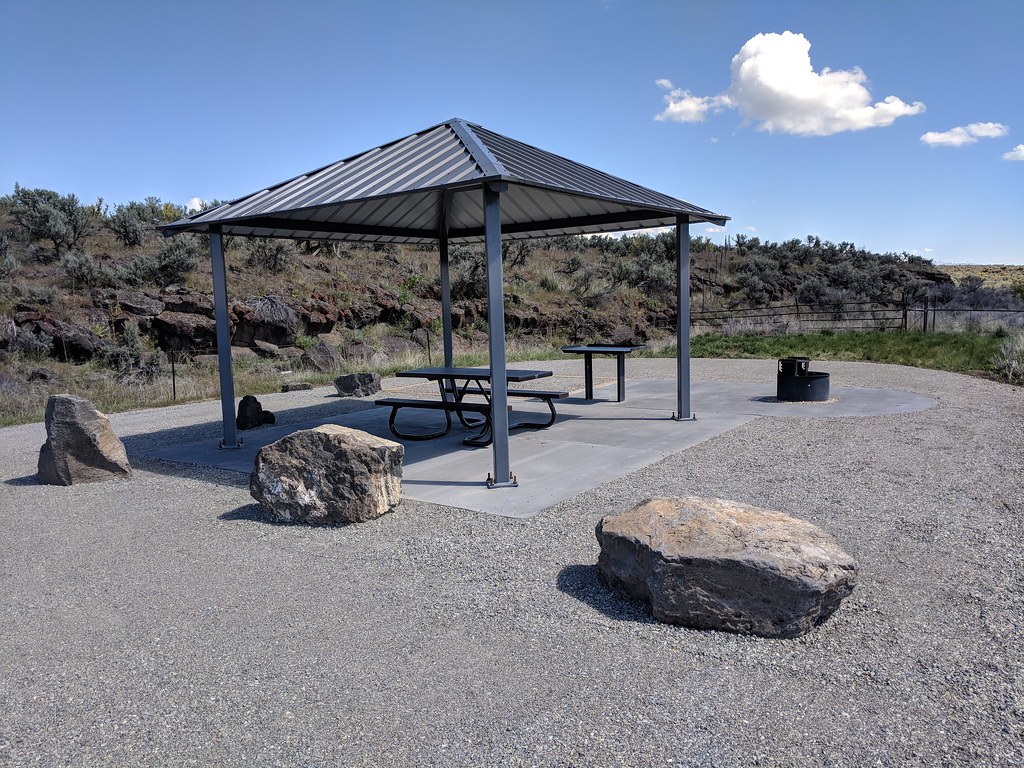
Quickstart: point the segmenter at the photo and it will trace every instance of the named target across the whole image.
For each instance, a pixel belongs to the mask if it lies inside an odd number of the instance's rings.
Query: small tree
[[[77,248],[88,232],[92,218],[90,209],[81,205],[75,195],[62,196],[50,190],[42,189],[26,189],[16,184],[14,193],[10,199],[10,213],[29,240],[48,240],[53,243],[55,255]]]
[[[20,264],[10,249],[11,237],[11,232],[0,232],[0,280],[5,280],[13,276],[20,268]]]
[[[142,245],[148,235],[153,229],[153,211],[149,205],[132,201],[125,205],[118,205],[114,213],[107,222],[107,226],[126,247],[133,248]]]

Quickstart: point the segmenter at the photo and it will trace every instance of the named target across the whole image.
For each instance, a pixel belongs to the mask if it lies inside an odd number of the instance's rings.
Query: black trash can
[[[788,402],[822,402],[829,400],[829,374],[824,372],[809,371],[811,359],[804,357],[779,358],[778,364],[777,385],[777,400]]]

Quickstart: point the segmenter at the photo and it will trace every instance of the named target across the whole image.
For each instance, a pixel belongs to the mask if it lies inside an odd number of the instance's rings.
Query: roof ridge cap
[[[455,118],[448,123],[482,171],[485,177],[509,177],[509,172],[477,135],[468,122],[459,118]]]

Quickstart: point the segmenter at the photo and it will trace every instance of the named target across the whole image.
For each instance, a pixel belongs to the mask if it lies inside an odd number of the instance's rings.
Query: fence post
[[[927,334],[928,330],[928,318],[929,300],[927,296],[925,296],[924,301],[924,306],[922,318],[922,332]]]

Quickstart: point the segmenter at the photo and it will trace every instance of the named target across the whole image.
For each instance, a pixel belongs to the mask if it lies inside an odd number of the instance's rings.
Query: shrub
[[[1024,383],[1024,332],[1017,331],[1004,337],[992,362],[996,371],[1010,383]]]
[[[539,287],[544,290],[551,292],[557,292],[559,288],[557,281],[550,275],[542,275],[539,280]]]
[[[142,285],[159,283],[159,263],[156,257],[145,255],[138,255],[126,264],[118,268],[115,272],[116,280],[121,284],[133,287]]]
[[[132,201],[125,205],[118,205],[114,213],[107,222],[107,226],[115,235],[122,244],[130,248],[141,246],[149,233],[153,230],[154,218],[157,214],[148,204]]]
[[[75,251],[71,251],[60,256],[59,266],[67,284],[73,291],[81,288],[100,287],[110,287],[116,284],[117,280],[115,274],[102,265],[97,263],[93,257],[85,253]]]
[[[200,247],[198,238],[190,234],[179,234],[164,240],[157,257],[157,282],[163,287],[178,282],[186,275],[196,268],[200,255]]]
[[[245,265],[250,268],[275,273],[280,273],[292,266],[295,262],[296,247],[294,242],[290,240],[263,238],[247,238],[244,246],[246,253]]]
[[[22,287],[16,287],[16,291],[26,304],[45,305],[53,304],[58,299],[58,292],[55,288],[48,286],[43,287],[31,286],[26,286]]]
[[[295,338],[295,346],[303,350],[309,349],[316,345],[319,341],[317,337],[300,334]]]
[[[14,276],[20,268],[20,265],[16,258],[10,252],[2,252],[0,255],[0,280],[6,280]]]
[[[55,192],[43,189],[25,189],[16,184],[14,194],[9,198],[11,215],[30,241],[47,240],[53,243],[55,254],[78,247],[88,231],[92,215],[89,209],[81,205],[75,195],[62,196]]]

